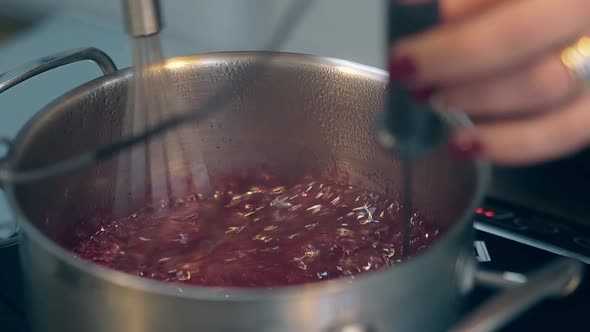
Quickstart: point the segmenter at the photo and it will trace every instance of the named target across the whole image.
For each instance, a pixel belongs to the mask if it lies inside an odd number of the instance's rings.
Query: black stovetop
[[[531,211],[517,208],[497,202],[489,202],[475,215],[477,234],[477,248],[474,252],[482,258],[481,264],[490,269],[524,273],[529,272],[557,257],[557,253],[575,257],[585,261],[589,261],[584,242],[576,239],[584,238],[586,234],[590,237],[590,229],[574,229],[563,227],[564,223],[553,224],[551,217],[539,215]],[[545,300],[518,318],[500,331],[506,332],[521,331],[558,331],[562,332],[590,330],[586,317],[586,305],[590,303],[590,273],[586,273],[584,280],[578,289],[571,295],[565,298]],[[15,332],[28,332],[23,301],[23,288],[17,246],[0,249],[0,331]],[[469,298],[470,307],[474,308],[491,295],[495,291],[477,287]],[[543,220],[542,226],[530,226],[529,220]],[[570,243],[568,248],[564,249],[559,246]]]

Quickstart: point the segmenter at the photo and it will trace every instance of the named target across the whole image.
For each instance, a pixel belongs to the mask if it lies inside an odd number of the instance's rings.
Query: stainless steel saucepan
[[[436,219],[447,232],[426,252],[403,263],[350,281],[336,280],[270,290],[206,288],[163,283],[111,270],[75,258],[61,245],[60,236],[76,220],[81,220],[114,205],[114,181],[129,175],[121,171],[119,157],[61,176],[30,183],[2,183],[19,225],[19,236],[3,242],[18,242],[24,274],[32,331],[85,332],[142,331],[377,331],[492,331],[544,297],[565,295],[575,290],[583,270],[581,263],[563,257],[531,275],[507,280],[502,272],[479,271],[473,253],[472,213],[482,199],[487,184],[488,166],[482,161],[454,161],[441,146],[439,151],[414,162],[415,190],[412,194],[416,206]],[[227,170],[265,163],[280,171],[289,172],[295,169],[329,169],[345,175],[365,188],[380,191],[396,188],[401,176],[398,159],[377,147],[373,137],[373,117],[382,109],[387,78],[386,72],[346,61],[292,53],[276,53],[267,70],[247,86],[235,86],[235,94],[228,104],[205,121],[191,125],[200,132],[201,148],[209,169]],[[75,61],[92,60],[100,66],[105,75],[76,88],[53,101],[37,113],[10,143],[1,165],[4,169],[25,170],[48,165],[119,139],[128,83],[132,76],[131,69],[117,70],[105,54],[95,49],[81,49],[45,58],[0,77],[0,92],[44,71]],[[174,73],[182,98],[195,109],[218,88],[232,82],[248,68],[261,52],[231,52],[176,57],[166,62]],[[500,289],[498,295],[464,315],[465,298],[477,282]],[[466,119],[450,114],[445,117],[448,126],[464,125]],[[170,167],[181,161],[170,158]]]

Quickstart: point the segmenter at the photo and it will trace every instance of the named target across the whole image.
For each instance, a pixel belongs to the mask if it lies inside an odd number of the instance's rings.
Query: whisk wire
[[[185,112],[174,115],[152,127],[147,129],[140,133],[134,134],[117,142],[100,147],[96,150],[87,152],[50,165],[28,170],[16,171],[9,169],[0,169],[0,181],[7,183],[16,183],[36,181],[42,179],[66,174],[77,170],[109,159],[121,152],[134,147],[142,143],[146,143],[167,131],[190,122],[197,123],[204,120],[217,111],[226,103],[230,101],[235,92],[236,82],[242,89],[253,79],[264,72],[273,57],[273,53],[269,52],[260,56],[240,78],[217,91],[213,96],[206,100],[198,111],[192,112]],[[314,2],[314,0],[292,0],[290,6],[286,11],[279,27],[267,45],[267,49],[272,50],[280,49],[293,32],[294,29]]]

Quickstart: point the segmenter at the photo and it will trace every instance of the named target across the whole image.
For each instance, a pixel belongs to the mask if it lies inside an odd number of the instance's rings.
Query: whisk
[[[125,0],[123,4],[127,27],[127,31],[131,38],[133,54],[133,78],[129,88],[127,108],[123,122],[123,135],[128,136],[138,135],[172,117],[181,115],[190,111],[176,87],[176,83],[163,54],[160,39],[161,21],[159,13],[158,2],[154,0]],[[128,204],[132,201],[147,199],[151,200],[154,206],[164,204],[172,198],[184,197],[195,192],[209,196],[210,190],[209,176],[201,148],[198,144],[200,140],[198,130],[193,126],[184,126],[164,133],[157,139],[135,147],[122,157],[121,172],[131,176],[118,183],[120,197],[126,197],[127,201],[118,199],[119,204]],[[181,160],[181,163],[171,163],[170,160]],[[126,192],[131,192],[135,196],[127,197]],[[120,206],[121,211],[126,211],[127,206]]]
[[[0,169],[0,181],[4,183],[24,183],[67,174],[112,158],[123,152],[145,144],[171,130],[189,123],[197,123],[206,119],[232,100],[235,93],[235,86],[245,87],[257,77],[265,72],[268,63],[272,61],[273,53],[269,52],[258,57],[237,80],[221,88],[203,102],[198,110],[170,113],[161,122],[146,129],[137,133],[127,127],[126,131],[132,133],[118,141],[46,166],[26,170]],[[159,35],[162,26],[161,21],[159,4],[157,0],[123,0],[123,6],[127,20],[127,31],[135,40],[149,45],[150,41],[159,38],[148,38]],[[275,50],[280,49],[289,38],[298,24],[314,2],[314,0],[292,0],[289,7],[284,13],[279,26],[264,49]],[[202,170],[195,170],[196,174],[207,174]],[[138,69],[137,72],[158,72]],[[195,180],[198,185],[206,180]],[[138,120],[136,124],[142,122]]]

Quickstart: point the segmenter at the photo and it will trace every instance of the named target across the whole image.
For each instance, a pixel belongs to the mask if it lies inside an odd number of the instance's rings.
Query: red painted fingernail
[[[416,73],[417,69],[416,65],[414,61],[411,57],[405,56],[400,57],[394,57],[390,59],[389,66],[389,72],[392,79],[399,81],[404,81],[412,78]]]
[[[452,156],[456,159],[464,160],[467,159],[473,159],[482,154],[483,150],[483,146],[481,142],[476,138],[472,137],[467,139],[458,139],[453,141],[450,146],[450,152]]]
[[[410,91],[410,94],[415,101],[422,102],[428,102],[433,94],[435,90],[434,88],[418,88],[420,89],[415,89]]]

